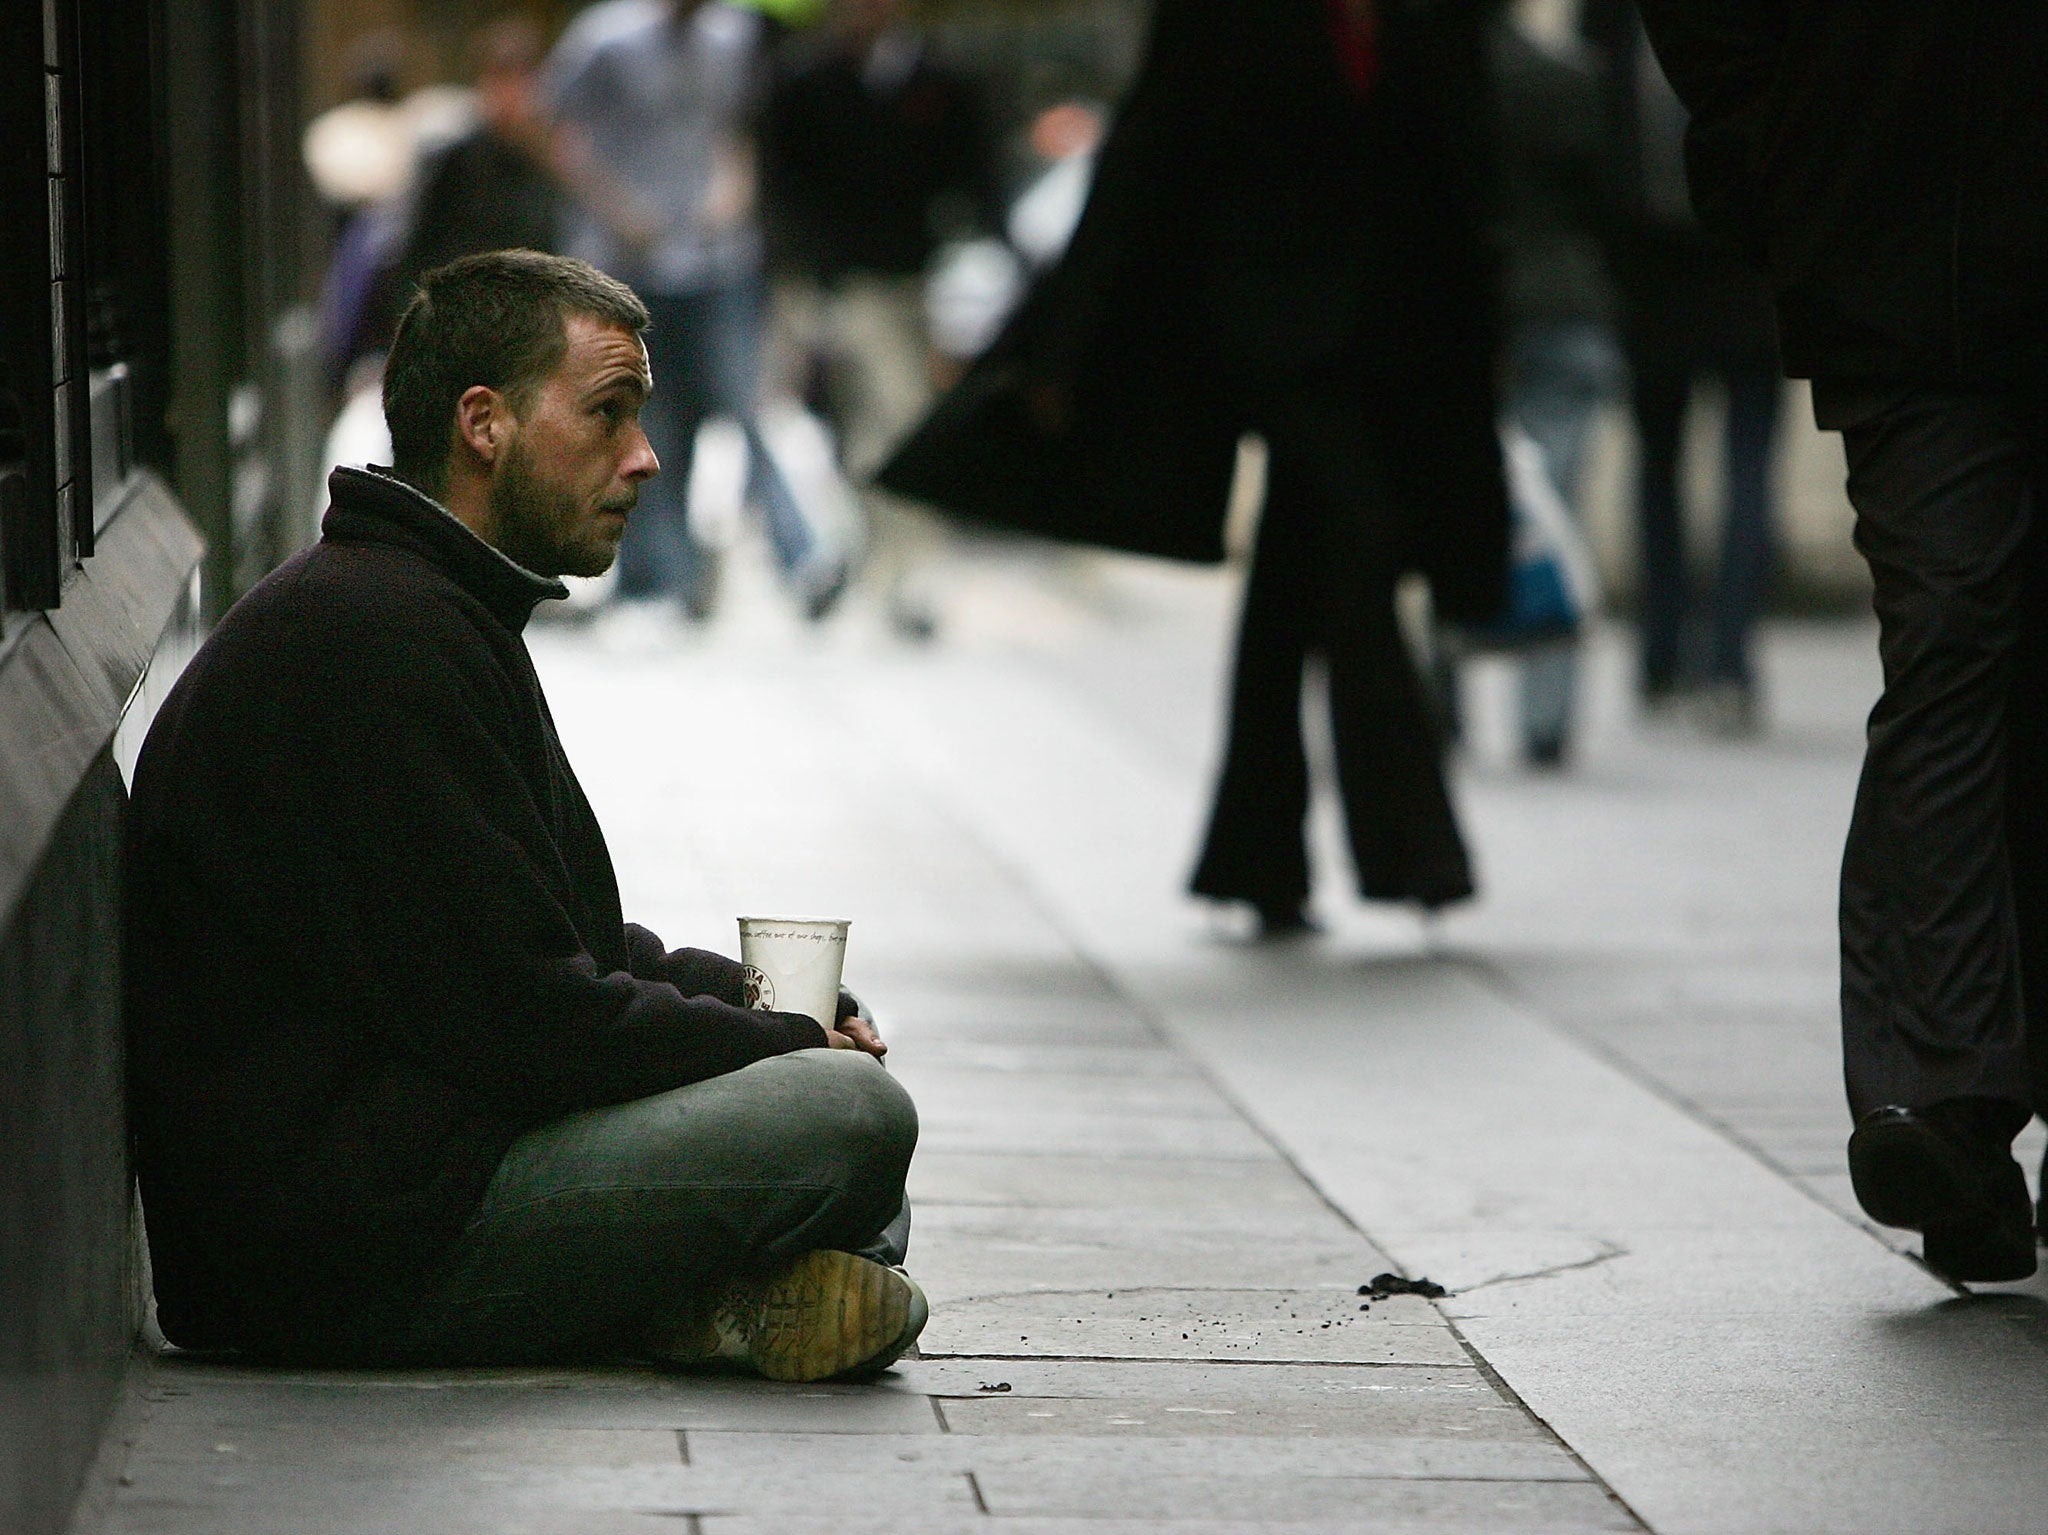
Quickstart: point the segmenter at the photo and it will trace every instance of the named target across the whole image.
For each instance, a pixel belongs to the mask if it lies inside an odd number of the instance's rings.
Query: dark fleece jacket
[[[233,607],[175,687],[150,732],[136,774],[128,837],[128,1022],[135,1143],[163,1330],[173,1342],[305,1357],[363,1357],[387,1351],[425,1272],[457,1237],[507,1148],[522,1132],[568,1114],[660,1092],[826,1040],[809,1018],[744,1009],[738,964],[697,950],[666,952],[654,934],[625,923],[604,838],[565,757],[520,633],[534,606],[563,588],[510,562],[427,498],[386,475],[338,469],[320,544],[284,564]]]

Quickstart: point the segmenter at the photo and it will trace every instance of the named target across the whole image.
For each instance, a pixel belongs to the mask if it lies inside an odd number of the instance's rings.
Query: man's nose
[[[633,438],[621,466],[621,477],[635,483],[647,480],[660,472],[660,463],[644,430],[636,423],[633,429]]]

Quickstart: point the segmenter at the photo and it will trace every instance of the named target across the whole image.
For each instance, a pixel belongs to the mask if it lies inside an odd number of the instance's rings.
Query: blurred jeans
[[[639,1355],[650,1341],[677,1336],[735,1275],[768,1272],[813,1249],[840,1249],[893,1264],[902,1262],[910,1229],[904,1182],[918,1132],[910,1098],[881,1065],[858,1051],[812,1049],[779,1056],[653,1097],[577,1114],[526,1134],[508,1151],[455,1250],[433,1275],[405,1352],[420,1363],[518,1364]]]
[[[643,293],[652,321],[644,335],[655,384],[641,419],[663,469],[644,486],[618,555],[618,592],[622,598],[675,597],[697,615],[708,609],[715,579],[715,554],[693,536],[688,519],[688,489],[698,427],[710,416],[728,416],[742,424],[748,448],[747,495],[762,510],[774,555],[785,572],[801,572],[815,555],[819,540],[768,450],[755,420],[765,297],[760,282],[750,279],[683,294]]]
[[[1508,416],[1538,445],[1566,507],[1579,516],[1586,447],[1598,409],[1620,394],[1626,370],[1621,351],[1609,328],[1596,322],[1544,322],[1519,325],[1512,339],[1505,405]],[[1568,738],[1576,690],[1577,646],[1569,642],[1544,647],[1526,655],[1521,664],[1521,727],[1524,744],[1538,754],[1560,749]]]
[[[1721,377],[1727,389],[1724,490],[1719,566],[1709,604],[1704,680],[1749,687],[1753,679],[1749,637],[1766,598],[1775,553],[1774,518],[1769,477],[1783,384],[1774,366],[1743,361],[1645,356],[1634,362],[1633,401],[1640,446],[1638,503],[1641,580],[1642,684],[1649,694],[1665,692],[1687,680],[1686,633],[1689,606],[1680,487],[1680,465],[1686,409],[1700,377]]]
[[[808,396],[829,418],[838,435],[846,473],[857,487],[865,523],[864,580],[882,592],[893,622],[932,622],[937,604],[933,585],[952,536],[945,518],[872,484],[871,477],[926,414],[934,397],[923,278],[852,272],[827,283],[795,277],[777,285],[776,320],[784,388],[788,393]]]

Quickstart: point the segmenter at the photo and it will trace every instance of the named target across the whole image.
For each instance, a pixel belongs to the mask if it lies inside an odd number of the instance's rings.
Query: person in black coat
[[[1394,617],[1394,585],[1410,569],[1427,574],[1440,616],[1488,619],[1502,601],[1507,515],[1495,428],[1495,278],[1480,232],[1485,126],[1481,8],[1445,0],[1275,0],[1252,7],[1219,0],[1161,0],[1144,66],[1102,151],[1091,199],[1065,258],[1038,283],[1001,337],[881,475],[892,488],[1033,531],[1181,558],[1220,559],[1227,490],[1239,436],[1254,431],[1268,444],[1268,493],[1245,599],[1225,763],[1193,888],[1203,896],[1251,903],[1268,934],[1302,928],[1310,882],[1303,832],[1309,785],[1299,715],[1304,664],[1314,654],[1326,663],[1347,825],[1363,894],[1436,907],[1471,894],[1472,875],[1445,786],[1438,735]]]
[[[1956,1280],[2019,1279],[2036,1268],[2034,1216],[2010,1142],[2048,1102],[2048,1022],[2035,1015],[2048,984],[2048,532],[2040,515],[2048,482],[2048,11],[1984,0],[1929,7],[1902,0],[1723,0],[1715,5],[1645,0],[1648,34],[1693,118],[1687,150],[1695,203],[1705,221],[1769,271],[1788,371],[1812,379],[1817,422],[1844,435],[1858,546],[1872,567],[1885,686],[1874,712],[1843,867],[1840,911],[1844,1061],[1854,1128],[1848,1162],[1859,1203],[1878,1222],[1923,1231],[1928,1263]]]

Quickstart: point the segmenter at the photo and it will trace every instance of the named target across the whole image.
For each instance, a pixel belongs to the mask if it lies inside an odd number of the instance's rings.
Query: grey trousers
[[[1869,720],[1865,762],[1844,858],[1841,891],[1842,1018],[1848,1095],[1854,1113],[1970,1095],[2009,1102],[2016,1126],[2048,1102],[2048,815],[2048,528],[2041,503],[2048,467],[2048,404],[2041,397],[1815,382],[1818,424],[1844,433],[1858,546],[1872,568],[1885,689]]]
[[[903,1261],[910,1223],[903,1185],[918,1131],[911,1099],[878,1063],[858,1051],[813,1049],[764,1060],[731,1073],[641,1100],[575,1115],[528,1133],[507,1152],[457,1248],[432,1276],[404,1353],[417,1363],[526,1364],[642,1356],[705,1308],[734,1276],[771,1271],[813,1248],[852,1251],[892,1264]]]

